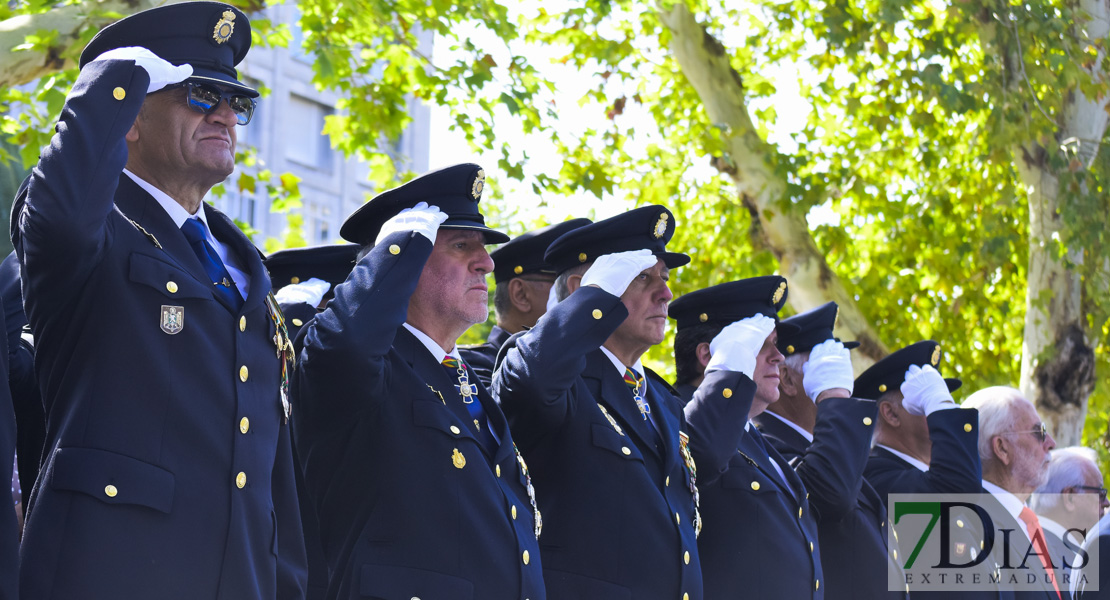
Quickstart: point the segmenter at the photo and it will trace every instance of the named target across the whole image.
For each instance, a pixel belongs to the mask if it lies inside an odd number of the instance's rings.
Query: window
[[[325,117],[334,111],[331,107],[295,95],[290,97],[287,114],[284,119],[285,123],[281,129],[286,132],[285,141],[285,155],[291,161],[323,171],[331,171],[334,160],[328,137],[322,133]]]

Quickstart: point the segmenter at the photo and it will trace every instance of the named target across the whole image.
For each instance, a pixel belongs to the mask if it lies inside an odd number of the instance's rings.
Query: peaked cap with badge
[[[905,374],[911,365],[923,366],[928,365],[938,369],[942,356],[941,345],[937,342],[928,340],[916,343],[901,349],[880,360],[865,371],[855,380],[854,395],[859,398],[877,400],[887,391],[899,389],[905,378]],[[957,390],[963,383],[957,378],[945,378],[950,392]]]
[[[784,356],[790,356],[797,353],[807,352],[819,344],[830,339],[837,339],[833,332],[837,322],[839,311],[836,302],[829,302],[811,310],[783,320],[782,323],[797,327],[797,332],[791,332],[780,329],[777,345]],[[860,343],[853,341],[843,342],[843,346],[847,349],[852,349],[858,347]]]
[[[530,273],[546,273],[554,275],[556,270],[543,259],[547,249],[556,239],[569,232],[593,222],[589,219],[577,218],[527,232],[514,238],[491,253],[491,257],[495,261],[494,278],[497,283],[503,282],[518,276]]]
[[[784,277],[774,275],[749,278],[715,285],[686,294],[671,303],[668,309],[669,316],[677,321],[678,330],[698,324],[715,324],[726,325],[761,313],[779,322],[775,329],[781,333],[795,333],[797,327],[778,320],[778,312],[785,303],[788,293],[788,284]]]
[[[251,45],[251,29],[249,20],[240,9],[223,3],[202,1],[159,6],[119,20],[98,32],[85,48],[80,56],[79,65],[83,67],[98,56],[112,49],[135,46],[147,48],[160,57],[175,65],[190,64],[193,68],[193,74],[187,81],[211,83],[234,89],[252,97],[259,97],[258,91],[240,82],[235,68],[245,57]]]
[[[642,207],[581,227],[563,235],[553,242],[546,252],[545,259],[559,274],[578,265],[588,263],[605,254],[647,249],[662,260],[669,269],[677,268],[690,262],[690,257],[685,254],[666,251],[666,245],[674,235],[675,219],[670,210],[657,204]]]
[[[421,201],[436,207],[449,216],[439,229],[475,230],[484,233],[486,244],[499,244],[509,241],[509,237],[503,233],[487,227],[478,206],[485,186],[485,172],[478,164],[463,163],[428,172],[392,189],[380,193],[349,216],[341,227],[340,234],[343,238],[356,244],[369,245],[373,244],[383,224],[403,209],[411,208]]]

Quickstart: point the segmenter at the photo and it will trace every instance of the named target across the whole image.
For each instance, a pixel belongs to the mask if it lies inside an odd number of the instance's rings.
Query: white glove
[[[603,255],[597,258],[583,276],[581,280],[581,286],[594,285],[615,296],[621,296],[633,280],[643,271],[655,265],[658,259],[647,249],[627,251]]]
[[[743,373],[750,378],[754,377],[757,356],[769,336],[775,330],[775,320],[765,315],[758,314],[727,325],[710,343],[711,357],[706,368],[706,374],[719,370],[727,370]]]
[[[310,278],[309,280],[299,283],[284,286],[276,293],[275,297],[279,304],[293,304],[304,303],[313,306],[318,306],[331,287],[329,282],[316,278]]]
[[[955,408],[957,407],[948,389],[946,382],[936,369],[929,365],[922,367],[911,365],[907,371],[905,381],[901,384],[900,389],[904,397],[903,406],[909,414],[929,416],[937,410]]]
[[[193,66],[186,64],[175,66],[144,47],[133,46],[112,49],[97,56],[93,62],[105,60],[133,60],[136,65],[144,69],[149,76],[148,94],[161,89],[169,85],[182,82],[193,74]]]
[[[842,343],[834,339],[829,339],[811,349],[808,361],[803,365],[803,386],[808,397],[815,402],[822,392],[832,389],[844,389],[851,395],[854,384],[853,368],[851,363],[850,352]]]
[[[399,232],[415,232],[425,237],[434,244],[439,226],[448,218],[447,214],[442,212],[437,206],[430,206],[425,202],[420,202],[411,208],[404,209],[386,221],[382,226],[375,242],[375,246],[391,234]]]

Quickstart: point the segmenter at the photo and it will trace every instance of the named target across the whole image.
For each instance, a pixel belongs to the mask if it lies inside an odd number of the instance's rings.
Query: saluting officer
[[[494,261],[494,310],[497,323],[490,331],[485,344],[460,349],[462,357],[486,386],[490,385],[498,352],[511,335],[530,327],[546,312],[549,295],[556,276],[554,269],[544,261],[544,255],[549,245],[561,235],[591,222],[588,218],[576,218],[525,233],[509,241],[492,252],[491,257]]]
[[[345,280],[354,267],[360,247],[356,244],[329,244],[320,246],[285,249],[273,253],[263,261],[270,275],[276,298],[285,316],[290,339],[296,340],[300,331],[307,322],[311,321],[333,295],[332,288]]]
[[[875,401],[844,397],[821,398],[817,403],[812,396],[814,377],[829,364],[821,358],[828,346],[839,343],[833,333],[838,313],[837,304],[830,302],[808,312],[783,320],[783,324],[798,327],[796,332],[780,331],[776,345],[784,356],[779,399],[753,420],[766,440],[790,462],[810,493],[817,521],[826,599],[852,599],[906,598],[906,590],[888,591],[888,579],[903,580],[896,547],[889,548],[887,518],[884,502],[862,475],[870,449],[877,409]],[[846,390],[852,389],[852,371],[839,371]],[[842,342],[845,350],[858,346],[858,342]]]
[[[712,338],[690,341],[698,357],[699,368],[710,374],[723,365],[737,364],[734,370],[750,373],[755,386],[750,402],[736,402],[738,398],[704,393],[705,380],[684,409],[691,428],[691,441],[704,485],[700,487],[706,528],[699,542],[707,599],[731,599],[750,595],[757,598],[822,599],[825,590],[816,522],[806,487],[785,459],[769,445],[750,420],[778,398],[782,356],[774,344],[780,332],[793,331],[794,326],[777,322],[777,314],[787,298],[787,281],[779,276],[764,276],[721,284],[686,294],[671,305],[669,314],[678,322],[679,334],[693,326]],[[826,396],[848,397],[852,371],[846,349],[837,342],[824,349],[825,368],[811,375],[810,386],[815,396],[827,403]],[[742,435],[718,435],[716,445],[698,441],[714,439],[713,430],[732,430]],[[748,335],[728,344],[730,330],[747,331]],[[840,498],[850,493],[842,485],[830,494]]]
[[[12,240],[20,257],[28,317],[37,345],[36,366],[47,415],[47,449],[22,547],[21,596],[27,598],[228,598],[302,598],[305,558],[294,482],[283,374],[293,356],[260,254],[229,218],[202,201],[207,192],[233,172],[236,126],[249,122],[259,93],[238,81],[234,67],[250,49],[251,27],[242,11],[220,2],[194,2],[154,8],[109,25],[93,38],[80,57],[81,72],[66,101],[55,134],[32,173],[24,203],[14,208],[19,230]]]
[[[475,164],[462,164],[429,173],[377,196],[350,216],[341,229],[341,236],[364,246],[364,254],[326,308],[305,326],[295,379],[299,414],[295,423],[297,447],[309,493],[319,519],[322,543],[331,574],[327,598],[424,598],[541,599],[545,597],[537,539],[541,530],[527,467],[518,454],[503,414],[466,364],[459,359],[456,341],[469,326],[487,320],[488,298],[485,276],[494,267],[484,245],[509,239],[486,226],[477,206],[484,186],[484,172]]]
[[[666,383],[640,363],[642,354],[663,340],[670,292],[667,284],[670,270],[689,263],[689,256],[665,250],[676,226],[672,212],[661,206],[645,206],[564,234],[547,250],[546,259],[559,273],[555,286],[558,302],[532,329],[517,335],[506,346],[503,361],[494,375],[494,388],[532,472],[545,525],[541,540],[548,597],[564,600],[599,600],[655,598],[698,599],[703,597],[696,536],[701,522],[698,512],[695,472],[680,401]],[[718,394],[725,388],[737,389],[741,374],[727,373],[713,383]]]

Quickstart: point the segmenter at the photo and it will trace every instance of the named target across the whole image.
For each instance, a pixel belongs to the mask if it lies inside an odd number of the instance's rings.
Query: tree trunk
[[[711,121],[720,126],[729,156],[715,161],[716,167],[732,179],[742,200],[756,219],[765,241],[780,263],[781,274],[788,279],[790,287],[788,301],[797,312],[809,310],[829,301],[835,301],[840,309],[838,337],[860,341],[860,348],[854,353],[853,364],[858,373],[888,353],[886,348],[838,277],[830,268],[813,240],[804,216],[788,213],[781,208],[791,201],[786,197],[787,183],[774,173],[770,159],[775,153],[775,149],[760,138],[751,121],[740,76],[732,67],[722,44],[700,24],[683,3],[679,2],[672,7],[660,6],[659,18],[672,35],[670,47],[686,78],[697,92]]]

